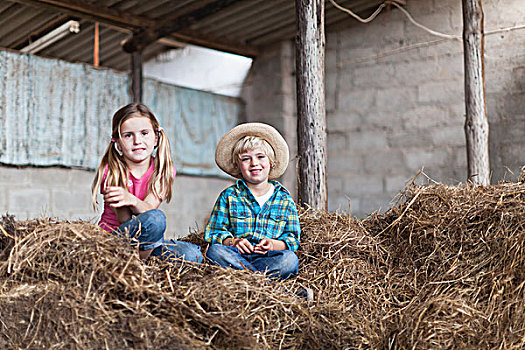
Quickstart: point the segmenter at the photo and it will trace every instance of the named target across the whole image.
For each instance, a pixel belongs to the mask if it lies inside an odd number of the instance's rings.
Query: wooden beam
[[[123,49],[127,52],[141,51],[145,47],[160,38],[189,27],[193,24],[237,2],[244,1],[242,0],[217,0],[199,9],[169,21],[159,26],[151,27],[141,30],[136,33],[123,44]]]
[[[253,46],[240,44],[226,39],[203,35],[194,31],[185,31],[182,33],[173,33],[169,36],[183,42],[200,46],[216,50],[253,58],[257,56],[258,52],[257,48]]]
[[[67,22],[69,18],[67,15],[60,15],[54,19],[49,22],[44,23],[28,35],[25,35],[23,38],[9,44],[8,47],[19,49],[25,46],[29,43],[35,40],[32,39],[40,37],[54,29]]]
[[[463,33],[464,55],[465,77],[464,81],[466,113],[465,129],[467,148],[468,175],[470,180],[475,183],[486,186],[490,184],[489,148],[488,144],[489,134],[489,128],[486,110],[484,64],[484,18],[481,0],[462,0],[463,16]]]
[[[156,22],[147,18],[135,16],[129,13],[120,11],[79,0],[70,0],[66,1],[60,0],[8,0],[15,2],[35,7],[45,8],[96,22],[123,27],[133,30],[147,26],[155,26]]]
[[[299,176],[299,201],[302,205],[306,204],[318,210],[327,210],[327,175],[326,171],[327,165],[326,150],[327,146],[326,131],[325,86],[324,80],[325,74],[324,52],[325,48],[324,15],[324,0],[296,0],[297,33],[296,44],[296,68],[298,129]]]
[[[131,85],[132,91],[133,101],[139,103],[142,101],[143,79],[142,72],[143,74],[142,67],[142,52],[136,51],[131,54],[131,77],[132,87]]]

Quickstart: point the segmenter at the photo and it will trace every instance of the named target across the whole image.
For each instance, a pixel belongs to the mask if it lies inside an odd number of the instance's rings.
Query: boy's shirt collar
[[[257,215],[263,208],[259,206],[259,204],[251,191],[244,180],[245,179],[238,179],[235,184],[236,190],[240,193],[245,193],[244,199],[240,199]],[[269,198],[267,203],[271,201],[273,197],[274,198],[281,196],[280,191],[285,191],[287,194],[288,192],[279,182],[274,180],[271,180],[268,182],[274,186],[274,192],[270,198]]]
[[[236,187],[240,190],[247,190],[251,195],[251,191],[249,189],[249,188],[244,180],[245,179],[238,179],[236,182]],[[274,180],[269,180],[268,182],[274,186],[276,192],[282,188],[282,189],[287,191],[278,181]]]

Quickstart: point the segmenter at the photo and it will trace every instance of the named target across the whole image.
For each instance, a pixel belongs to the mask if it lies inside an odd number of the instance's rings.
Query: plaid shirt
[[[231,237],[240,237],[248,239],[252,244],[256,244],[265,238],[269,238],[283,241],[291,251],[296,251],[299,245],[300,233],[300,226],[296,206],[288,191],[278,181],[269,181],[275,188],[274,193],[261,208],[253,195],[243,180],[237,180],[237,182],[222,192],[216,202],[205,229],[205,241],[212,243],[222,243],[224,239]]]

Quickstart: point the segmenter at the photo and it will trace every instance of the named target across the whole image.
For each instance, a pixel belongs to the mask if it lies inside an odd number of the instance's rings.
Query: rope
[[[350,10],[341,6],[334,1],[335,0],[330,0],[330,1],[334,7],[350,15],[356,19],[357,20],[363,23],[368,23],[372,21],[382,10],[385,6],[386,8],[386,4],[385,2],[381,4],[375,12],[367,18],[365,19],[362,18]]]
[[[372,15],[365,19],[362,18],[350,10],[341,6],[334,1],[336,0],[329,0],[333,6],[342,11],[350,15],[359,21],[363,23],[368,23],[375,19],[382,9],[388,5],[393,5],[399,9],[409,20],[412,23],[419,28],[424,30],[433,35],[438,36],[443,38],[461,40],[462,38],[461,36],[451,35],[438,32],[431,29],[415,21],[408,11],[405,10],[400,4],[405,3],[400,0],[387,0],[382,3],[376,10]]]

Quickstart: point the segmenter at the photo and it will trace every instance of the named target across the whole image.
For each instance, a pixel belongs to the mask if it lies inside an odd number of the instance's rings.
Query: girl
[[[96,197],[99,190],[104,197],[104,208],[99,224],[103,229],[113,234],[124,234],[129,235],[134,245],[138,245],[140,258],[145,260],[151,255],[170,261],[177,259],[201,263],[203,258],[198,246],[189,243],[172,240],[164,240],[163,236],[166,228],[166,216],[158,208],[163,200],[169,202],[172,196],[172,186],[175,174],[175,169],[172,162],[169,142],[165,133],[153,113],[144,104],[132,103],[121,108],[114,114],[112,122],[112,137],[99,166],[92,187],[92,198],[95,209],[97,204]]]

